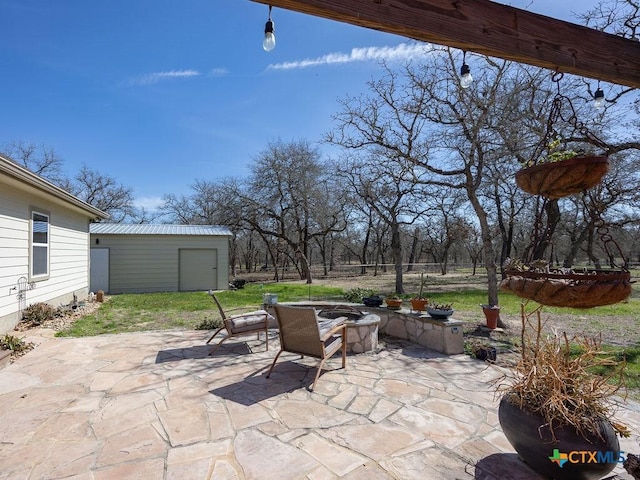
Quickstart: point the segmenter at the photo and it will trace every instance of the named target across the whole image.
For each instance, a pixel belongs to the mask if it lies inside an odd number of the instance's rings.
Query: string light
[[[473,83],[473,78],[470,72],[470,69],[466,62],[466,51],[463,51],[463,63],[460,72],[460,85],[463,89],[467,89]]]
[[[598,87],[593,96],[594,101],[593,105],[596,110],[600,110],[604,108],[605,104],[605,99],[603,90],[600,87],[600,82],[598,82]]]
[[[274,23],[271,18],[271,12],[273,6],[269,5],[269,15],[268,20],[265,25],[265,29],[264,32],[265,34],[262,45],[264,50],[268,52],[274,49],[276,44],[274,29]]]

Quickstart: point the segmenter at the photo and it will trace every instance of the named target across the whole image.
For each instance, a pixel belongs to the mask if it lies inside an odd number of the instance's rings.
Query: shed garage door
[[[179,249],[179,291],[193,291],[214,289],[218,289],[217,280],[217,249]]]

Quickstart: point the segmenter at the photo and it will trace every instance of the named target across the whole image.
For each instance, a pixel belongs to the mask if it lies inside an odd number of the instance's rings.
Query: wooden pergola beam
[[[399,35],[418,40],[452,47],[527,64],[636,88],[640,87],[640,42],[606,33],[582,26],[486,0],[251,0],[256,2]]]

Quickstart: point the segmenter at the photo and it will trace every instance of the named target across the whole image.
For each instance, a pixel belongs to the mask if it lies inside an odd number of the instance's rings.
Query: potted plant
[[[511,378],[497,388],[502,394],[498,412],[500,424],[505,435],[519,455],[529,466],[544,476],[558,480],[575,480],[598,479],[610,472],[620,459],[618,436],[626,436],[630,433],[625,426],[615,421],[613,396],[620,387],[620,382],[612,382],[614,376],[621,375],[623,366],[611,358],[602,356],[599,340],[590,338],[570,338],[544,332],[540,306],[530,313],[526,313],[524,301],[521,307],[522,327],[521,339],[522,347],[521,357]],[[613,368],[613,373],[603,377],[593,373],[593,369],[603,365]],[[597,456],[597,461],[589,461]],[[533,315],[536,321],[530,322]],[[578,456],[572,452],[581,452]]]
[[[379,307],[381,306],[383,302],[383,298],[381,296],[377,295],[369,295],[371,296],[364,297],[363,296],[362,301],[365,306],[372,307]]]
[[[481,306],[483,310],[484,316],[485,314],[486,324],[487,328],[491,329],[495,329],[497,328],[500,310],[500,308],[498,305],[494,305],[482,304]]]
[[[423,296],[424,285],[425,285],[424,273],[421,273],[420,278],[420,287],[419,292],[417,296],[410,299],[411,307],[412,311],[419,311],[421,312],[426,310],[427,305],[429,302],[428,298]]]
[[[617,303],[626,300],[632,292],[630,270],[625,266],[620,269],[586,269],[578,270],[563,268],[551,268],[545,260],[538,260],[526,263],[518,259],[507,258],[503,267],[506,276],[499,285],[501,289],[510,291],[522,298],[536,301],[542,305],[559,307],[580,308],[589,308]]]
[[[451,303],[442,304],[436,303],[429,303],[427,306],[427,312],[432,318],[441,320],[446,319],[451,316],[454,312],[453,308]]]
[[[401,308],[403,302],[402,298],[399,295],[395,294],[390,294],[385,298],[385,302],[386,304],[388,309],[397,310]]]
[[[609,168],[608,157],[603,155],[584,155],[570,149],[560,149],[561,139],[557,139],[549,143],[546,156],[537,160],[526,162],[521,170],[516,173],[515,177],[517,185],[524,191],[531,194],[538,195],[551,199],[558,199],[572,194],[581,192],[598,184]]]
[[[465,345],[465,352],[474,358],[484,361],[491,362],[495,362],[497,358],[497,349],[483,341],[476,340],[472,340]]]

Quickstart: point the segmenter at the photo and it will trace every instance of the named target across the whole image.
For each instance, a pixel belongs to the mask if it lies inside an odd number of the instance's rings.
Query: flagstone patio
[[[492,384],[504,373],[501,369],[462,355],[445,356],[407,342],[386,343],[381,351],[348,356],[346,368],[323,373],[313,393],[305,389],[313,381],[315,361],[284,354],[269,380],[264,376],[277,350],[277,339],[267,353],[262,342],[248,336],[248,342],[228,341],[210,358],[206,331],[166,331],[68,339],[54,338],[51,330],[28,331],[28,339],[39,344],[33,351],[0,370],[0,479],[280,479],[492,479],[531,480],[541,478],[520,461],[500,430]],[[622,451],[639,452],[640,405],[629,401],[623,403],[619,418],[632,429],[633,438],[620,440]],[[620,465],[612,478],[632,479]],[[340,360],[328,361],[328,368],[339,368]]]

